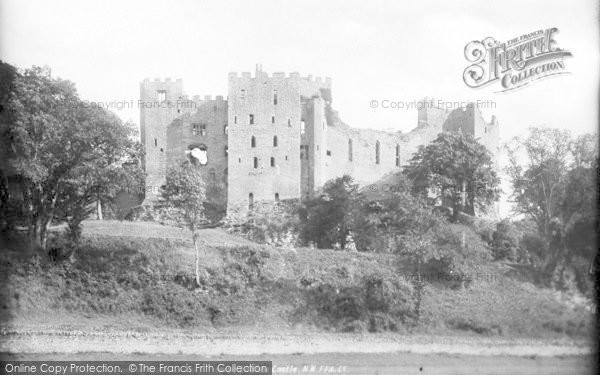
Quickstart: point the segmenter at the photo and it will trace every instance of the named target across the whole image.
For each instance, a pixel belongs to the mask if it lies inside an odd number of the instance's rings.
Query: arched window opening
[[[189,161],[194,165],[198,165],[205,166],[208,162],[208,158],[207,149],[206,145],[202,144],[193,144],[188,146],[188,150],[184,151]]]

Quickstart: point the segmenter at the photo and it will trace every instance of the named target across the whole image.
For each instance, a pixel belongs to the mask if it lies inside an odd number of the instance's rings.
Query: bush
[[[461,224],[451,224],[447,223],[437,228],[434,237],[433,244],[436,248],[432,256],[426,265],[429,272],[437,272],[439,278],[447,280],[454,281],[449,285],[453,287],[460,286],[468,286],[471,281],[470,276],[477,272],[481,266],[490,260],[491,256],[490,252],[486,244],[482,240],[471,228]]]
[[[511,223],[506,220],[496,223],[496,229],[493,233],[491,247],[494,260],[503,260],[516,261],[518,258],[518,254],[519,242],[518,233]]]
[[[247,212],[244,210],[239,214],[230,215],[225,222],[225,226],[229,232],[238,234],[252,241],[257,243],[283,247],[290,247],[297,244],[299,235],[298,204],[298,200],[287,200],[279,202],[259,202],[255,203],[253,209]]]
[[[341,332],[351,332],[359,330],[367,330],[371,332],[388,331],[396,331],[412,320],[414,304],[412,286],[407,283],[396,280],[390,280],[379,276],[371,275],[363,278],[358,285],[338,286],[327,283],[306,290],[305,297],[307,302],[306,311],[315,311],[317,316],[317,325],[328,327]]]

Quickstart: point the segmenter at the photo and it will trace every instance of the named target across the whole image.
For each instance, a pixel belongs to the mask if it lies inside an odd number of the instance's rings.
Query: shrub
[[[252,210],[248,211],[242,210],[242,213],[231,215],[225,220],[225,226],[229,232],[238,234],[252,241],[257,243],[283,247],[289,247],[297,244],[299,235],[298,201],[294,199],[277,202],[256,202]]]
[[[358,285],[338,286],[329,283],[325,283],[313,288],[306,289],[305,296],[307,305],[305,310],[316,312],[318,325],[329,327],[337,331],[345,332],[361,330],[367,330],[371,332],[388,331],[396,331],[412,319],[413,311],[413,292],[410,284],[397,280],[391,280],[374,275],[364,276]]]
[[[491,246],[492,254],[494,260],[505,260],[516,261],[518,257],[519,238],[517,232],[510,222],[504,220],[496,224],[496,229],[493,233]]]
[[[433,244],[436,248],[430,260],[427,264],[430,272],[437,272],[443,279],[454,281],[458,281],[460,286],[468,286],[471,281],[469,276],[477,272],[481,265],[489,261],[491,257],[489,249],[479,236],[471,228],[461,224],[451,224],[447,223],[437,228],[434,237]],[[451,286],[455,287],[457,284],[453,282]]]

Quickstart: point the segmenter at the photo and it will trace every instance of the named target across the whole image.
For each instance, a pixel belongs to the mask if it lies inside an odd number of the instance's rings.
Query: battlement
[[[193,101],[198,102],[220,101],[222,101],[224,100],[224,96],[222,95],[217,95],[213,97],[212,95],[193,95],[192,98]]]
[[[142,83],[142,84],[146,85],[150,84],[163,83],[173,83],[182,84],[183,82],[184,81],[180,78],[179,78],[174,81],[169,77],[168,77],[163,80],[160,78],[155,78],[152,80],[149,78],[145,78]]]
[[[270,75],[267,72],[257,71],[254,75],[250,72],[242,72],[240,75],[236,72],[230,72],[228,76],[229,80],[246,79],[258,79],[256,78],[265,79],[271,79],[280,80],[284,79],[295,80],[302,80],[324,86],[329,87],[331,86],[332,81],[331,77],[319,77],[321,76],[314,77],[311,75],[306,76],[302,76],[297,72],[292,72],[286,75],[286,73],[282,72],[275,72]]]

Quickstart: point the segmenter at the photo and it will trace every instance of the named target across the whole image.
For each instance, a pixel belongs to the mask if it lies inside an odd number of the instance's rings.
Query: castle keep
[[[352,175],[358,184],[363,185],[375,182],[384,175],[400,168],[408,161],[419,146],[428,144],[442,131],[453,131],[473,135],[497,158],[499,148],[498,123],[494,116],[488,124],[476,106],[450,110],[424,104],[418,111],[418,123],[416,128],[407,133],[352,128],[342,121],[332,106],[332,79],[281,73],[266,74],[258,65],[255,73],[229,73],[227,99],[184,95],[182,80],[144,80],[140,86],[140,115],[141,137],[146,152],[144,163],[146,174],[147,199],[153,199],[164,182],[167,168],[180,162],[189,154],[197,158],[205,181],[221,181],[227,186],[227,211],[246,209],[256,201],[271,201],[308,197],[328,180],[347,174]]]

